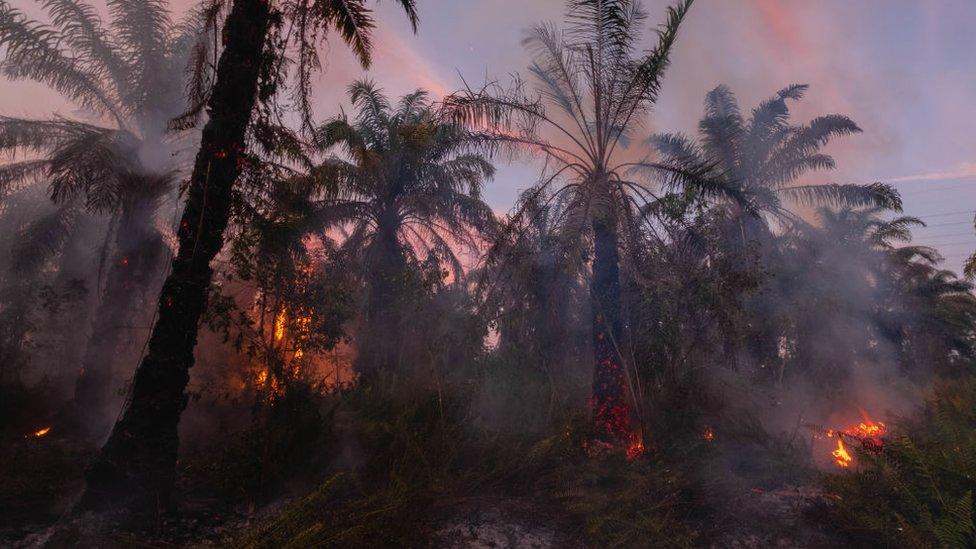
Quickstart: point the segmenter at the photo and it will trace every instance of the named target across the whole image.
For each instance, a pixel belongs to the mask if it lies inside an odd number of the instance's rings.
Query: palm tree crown
[[[901,202],[897,192],[888,185],[877,183],[867,185],[851,184],[803,184],[796,181],[807,172],[834,169],[835,160],[821,150],[832,138],[859,133],[861,129],[848,117],[835,114],[820,116],[805,124],[791,124],[787,100],[801,100],[808,85],[792,85],[781,90],[752,110],[748,118],[743,117],[734,94],[723,84],[706,94],[704,116],[699,124],[699,142],[681,134],[662,134],[651,137],[651,143],[666,160],[690,166],[709,166],[720,174],[726,185],[748,200],[753,211],[748,213],[738,204],[725,202],[726,213],[736,220],[758,213],[782,222],[793,223],[799,219],[787,208],[786,203],[856,207],[875,207],[900,210]]]
[[[480,198],[481,185],[495,174],[493,166],[477,152],[468,132],[435,109],[422,90],[404,96],[394,108],[374,84],[360,80],[349,87],[349,95],[358,112],[354,122],[343,114],[327,122],[318,132],[318,144],[325,150],[337,151],[312,173],[314,179],[332,187],[318,206],[316,216],[324,227],[337,227],[349,232],[342,248],[362,256],[367,288],[366,329],[360,338],[359,371],[366,377],[399,364],[401,324],[399,306],[408,272],[407,266],[431,256],[450,265],[456,282],[461,280],[464,269],[454,250],[459,245],[475,249],[496,223],[493,213]]]
[[[106,27],[93,6],[80,0],[46,0],[43,4],[52,23],[45,24],[31,19],[5,2],[0,3],[0,43],[7,49],[2,73],[11,80],[31,80],[48,85],[89,114],[89,121],[73,120],[57,116],[46,120],[0,117],[0,149],[11,152],[24,151],[40,158],[5,165],[0,173],[0,191],[11,190],[11,186],[47,179],[53,198],[61,203],[83,194],[86,208],[102,212],[118,209],[125,196],[135,191],[133,185],[145,186],[146,181],[134,182],[151,174],[159,175],[171,172],[171,148],[166,146],[168,121],[184,109],[182,77],[194,48],[202,47],[199,13],[194,10],[181,24],[174,24],[163,3],[155,0],[109,0],[111,23]]]
[[[380,90],[369,82],[361,81],[349,86],[350,98],[359,111],[354,122],[342,115],[325,123],[318,132],[318,143],[324,150],[341,151],[342,156],[333,155],[314,171],[316,178],[336,186],[321,203],[318,214],[329,226],[349,225],[350,234],[344,245],[351,250],[364,249],[367,261],[381,261],[389,250],[381,248],[384,238],[395,237],[397,249],[415,261],[430,253],[451,265],[457,279],[462,275],[462,266],[454,251],[457,244],[478,247],[481,236],[492,228],[495,219],[491,209],[480,198],[481,186],[494,175],[494,167],[485,157],[475,152],[468,133],[436,111],[422,90],[404,96],[394,109]]]

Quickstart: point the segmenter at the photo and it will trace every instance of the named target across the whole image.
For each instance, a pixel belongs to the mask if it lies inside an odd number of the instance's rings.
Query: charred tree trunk
[[[368,299],[366,315],[365,337],[360,349],[359,372],[366,380],[373,378],[381,370],[396,369],[401,348],[400,327],[400,301],[399,297],[406,263],[394,228],[382,227],[377,231],[374,261],[374,266],[369,278]]]
[[[70,421],[83,429],[99,432],[104,426],[92,424],[104,415],[112,380],[112,366],[125,333],[137,318],[137,312],[141,311],[141,302],[156,271],[163,252],[163,245],[158,233],[151,225],[156,205],[154,197],[144,197],[124,210],[116,236],[116,249],[108,274],[105,288],[96,312],[92,333],[88,341],[76,384]]]
[[[158,307],[158,319],[153,329],[147,353],[136,372],[128,404],[105,445],[86,474],[87,488],[80,504],[83,508],[127,505],[134,510],[152,510],[168,503],[174,484],[178,442],[177,428],[180,415],[187,402],[185,391],[197,339],[198,323],[205,306],[212,273],[210,262],[223,246],[223,234],[229,220],[233,185],[240,173],[247,126],[255,103],[264,46],[270,23],[270,9],[267,0],[235,0],[224,29],[224,48],[217,69],[217,79],[208,106],[209,120],[204,129],[190,184],[185,208],[178,230],[179,250],[161,292]]]
[[[609,213],[595,216],[593,223],[594,253],[591,288],[594,365],[594,371],[591,403],[594,422],[598,435],[606,436],[618,442],[629,442],[635,437],[631,427],[630,408],[627,399],[627,376],[619,350],[619,344],[622,332],[621,295],[619,263],[618,238],[614,221]]]

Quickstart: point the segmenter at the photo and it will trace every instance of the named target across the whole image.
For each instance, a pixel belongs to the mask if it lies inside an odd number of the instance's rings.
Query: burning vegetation
[[[40,438],[46,436],[51,431],[51,427],[50,426],[46,427],[43,427],[27,435],[29,437]]]
[[[837,439],[836,448],[831,453],[837,466],[842,468],[846,468],[850,467],[853,461],[853,458],[847,450],[842,438],[838,437]]]
[[[340,546],[494,545],[501,539],[542,546],[975,546],[976,531],[976,298],[970,281],[944,269],[935,250],[909,244],[922,220],[904,215],[902,196],[888,183],[828,183],[833,151],[862,130],[841,113],[798,120],[791,109],[817,88],[789,84],[748,109],[725,84],[707,91],[696,133],[650,133],[661,88],[692,1],[677,1],[643,49],[648,15],[638,0],[568,0],[565,24],[533,26],[524,42],[532,59],[527,75],[435,96],[422,89],[395,98],[370,79],[349,83],[346,109],[313,101],[311,75],[322,66],[317,40],[333,31],[368,66],[377,24],[371,1],[223,0],[173,19],[164,0],[110,0],[106,14],[83,0],[43,1],[38,19],[0,0],[0,52],[4,76],[46,85],[72,104],[74,115],[0,120],[0,292],[0,544],[101,545],[108,539],[147,545]],[[539,170],[507,212],[484,199],[502,161],[535,162]],[[416,28],[419,11],[414,0],[396,6]]]

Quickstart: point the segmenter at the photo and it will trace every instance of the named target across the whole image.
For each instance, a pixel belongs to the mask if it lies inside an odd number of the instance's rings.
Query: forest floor
[[[140,529],[121,527],[111,515],[69,514],[71,505],[83,486],[82,468],[94,449],[52,435],[43,439],[27,439],[4,446],[0,479],[0,545],[18,547],[134,547],[235,546],[257,547],[278,545],[273,541],[284,532],[279,525],[268,531],[266,524],[280,524],[309,494],[296,493],[263,504],[235,503],[184,493],[179,503],[179,512]],[[430,546],[449,548],[523,547],[527,548],[595,546],[585,541],[600,535],[600,528],[614,528],[613,523],[597,524],[592,521],[605,510],[579,508],[579,501],[587,498],[584,485],[564,485],[550,493],[539,493],[554,485],[543,483],[518,496],[519,489],[511,486],[495,495],[450,490],[451,494],[422,502],[405,500],[391,505],[422,505],[417,509],[408,509],[384,515],[386,500],[375,509],[355,516],[366,522],[370,513],[378,513],[381,520],[419,520],[417,524],[399,524],[422,535]],[[785,486],[769,490],[741,486],[721,492],[725,505],[703,518],[689,512],[687,519],[693,524],[685,531],[676,529],[674,545],[750,548],[769,547],[834,547],[842,545],[812,514],[831,501],[820,489],[810,486]],[[642,544],[638,527],[619,540],[625,546]],[[321,520],[320,516],[302,523],[298,529],[312,527]],[[668,531],[656,533],[657,542],[668,538]],[[612,485],[603,493],[593,495],[597,501],[613,489]],[[345,527],[362,528],[355,518]],[[592,470],[580,471],[581,478],[592,474]],[[349,545],[356,545],[357,536],[349,537]],[[558,493],[563,489],[585,493]],[[668,528],[668,521],[654,527]],[[286,527],[288,538],[295,534]],[[610,520],[626,520],[611,515]],[[344,545],[341,538],[334,545]]]

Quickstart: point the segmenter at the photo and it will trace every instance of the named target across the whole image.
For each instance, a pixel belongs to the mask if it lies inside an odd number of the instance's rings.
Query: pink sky
[[[648,131],[693,131],[701,112],[703,94],[720,82],[731,86],[746,109],[789,83],[809,83],[812,89],[794,111],[800,121],[829,111],[850,115],[864,130],[864,134],[837,141],[830,149],[840,164],[835,173],[822,175],[824,181],[852,182],[885,181],[895,183],[903,191],[907,211],[940,226],[919,231],[918,243],[938,245],[948,258],[947,266],[957,269],[963,257],[976,247],[971,224],[976,196],[976,141],[972,127],[976,114],[976,37],[969,27],[976,18],[976,3],[969,0],[916,1],[912,0],[698,0],[683,27],[658,107],[648,122]],[[374,67],[366,74],[394,95],[422,86],[440,95],[461,85],[459,75],[476,84],[488,78],[506,79],[512,71],[524,71],[528,59],[519,43],[527,26],[543,20],[561,21],[562,0],[418,0],[421,24],[415,36],[393,2],[379,3]],[[332,40],[327,47],[326,71],[317,78],[316,107],[320,117],[336,113],[348,82],[364,75],[344,46]],[[1,114],[43,116],[66,109],[56,95],[38,86],[3,83]],[[504,167],[486,195],[494,208],[508,209],[519,191],[534,182],[538,167],[519,165]],[[653,25],[661,20],[666,2],[645,0]],[[13,5],[37,12],[30,0],[13,0]],[[189,3],[179,0],[174,7],[179,13]]]

